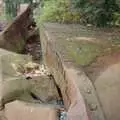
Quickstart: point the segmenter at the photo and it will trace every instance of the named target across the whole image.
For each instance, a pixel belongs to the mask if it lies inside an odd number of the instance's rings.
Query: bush
[[[42,5],[38,6],[40,7],[36,9],[35,12],[34,16],[38,24],[39,22],[39,24],[43,21],[57,22],[64,23],[73,23],[75,22],[85,24],[92,24],[96,26],[102,27],[108,25],[114,24],[115,25],[117,24],[118,26],[120,19],[120,1],[118,0],[42,0]]]
[[[116,26],[120,26],[120,13],[116,12],[114,13],[113,14],[113,20],[112,24]]]
[[[120,0],[115,1],[117,0],[99,0],[95,1],[95,0],[90,1],[86,0],[72,0],[73,7],[78,10],[81,14],[82,15],[81,19],[87,23],[89,23],[93,24],[97,26],[106,26],[106,25],[111,23],[113,20],[113,13],[118,11],[120,14],[120,7],[117,1],[118,1]]]
[[[37,23],[40,24],[42,22],[47,22],[45,21],[49,22],[47,21],[53,22],[68,23],[79,22],[80,20],[80,13],[75,11],[71,11],[70,7],[70,3],[69,0],[46,0],[48,1],[44,1],[41,6],[40,4],[39,6],[34,12],[34,17]]]
[[[12,19],[17,16],[17,7],[22,3],[31,3],[32,5],[32,0],[4,0],[5,4],[5,10],[7,18],[8,19]]]

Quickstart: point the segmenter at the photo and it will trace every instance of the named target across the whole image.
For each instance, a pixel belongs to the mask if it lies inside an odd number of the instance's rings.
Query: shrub
[[[32,0],[4,0],[5,4],[5,10],[7,18],[7,19],[11,19],[15,17],[16,17],[17,13],[17,8],[20,4],[21,3],[32,3]]]
[[[43,0],[41,5],[35,11],[35,15],[34,15],[37,22],[37,23],[41,23],[43,21],[59,22],[66,23],[71,23],[76,22],[84,24],[92,24],[96,26],[102,27],[107,25],[116,24],[118,25],[120,20],[120,1],[118,0]]]
[[[82,15],[81,20],[82,18],[85,22],[86,20],[86,23],[90,23],[95,25],[98,26],[104,26],[108,24],[110,24],[113,19],[113,13],[118,11],[120,14],[120,10],[119,12],[120,8],[119,5],[117,1],[118,1],[120,0],[115,1],[117,0],[90,0],[92,1],[88,0],[90,1],[86,0],[72,0],[73,7],[78,10],[81,14]]]
[[[116,12],[114,13],[113,14],[113,20],[112,24],[116,26],[120,26],[120,13]]]
[[[66,23],[79,22],[80,20],[80,13],[75,11],[72,11],[70,8],[70,4],[69,0],[46,0],[48,1],[44,1],[41,6],[40,4],[39,6],[34,12],[34,17],[37,23],[39,24],[44,21],[45,23],[46,21],[55,22]]]

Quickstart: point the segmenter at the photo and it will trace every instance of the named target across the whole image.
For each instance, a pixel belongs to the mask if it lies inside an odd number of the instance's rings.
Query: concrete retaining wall
[[[22,50],[25,43],[25,40],[27,36],[27,29],[29,28],[27,28],[31,21],[30,14],[31,14],[31,10],[29,6],[25,6],[27,7],[23,10],[25,11],[20,12],[22,13],[18,15],[20,16],[17,16],[13,22],[6,27],[4,31],[0,33],[0,47],[8,50],[16,52],[20,52]]]
[[[44,25],[40,27],[40,32],[42,48],[43,56],[43,60],[51,70],[51,71],[55,78],[55,80],[57,84],[61,90],[65,106],[67,111],[68,119],[69,120],[105,120],[105,118],[100,105],[99,100],[98,98],[94,87],[90,80],[81,69],[77,70],[75,67],[71,66],[68,68],[66,63],[61,56],[61,54],[59,51],[57,43],[57,37],[54,36],[57,31],[54,31],[52,27],[51,28],[47,26],[51,26],[53,25],[51,23],[45,24],[44,24]]]
[[[70,71],[74,69],[69,69],[67,68],[62,60],[58,51],[56,51],[54,42],[51,39],[50,34],[46,31],[44,27],[41,27],[40,33],[41,39],[42,48],[43,52],[43,58],[45,62],[51,70],[51,71],[55,78],[55,80],[57,84],[61,90],[65,106],[67,110],[68,120],[90,120],[90,116],[88,115],[89,113],[83,98],[76,83],[76,72],[74,71]]]

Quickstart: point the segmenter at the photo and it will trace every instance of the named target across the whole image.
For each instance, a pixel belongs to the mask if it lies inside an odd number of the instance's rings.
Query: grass
[[[112,37],[110,42],[112,43],[110,44],[116,45],[120,45],[120,36],[116,36]]]
[[[88,42],[84,43],[81,42],[80,44],[73,43],[69,43],[71,44],[67,49],[69,57],[70,55],[71,57],[75,62],[76,63],[80,65],[84,65],[82,66],[87,65],[88,65],[92,62],[93,62],[95,58],[101,54],[103,50],[101,46],[97,44]]]
[[[0,20],[6,20],[6,15],[4,13],[0,16]]]
[[[76,39],[74,39],[71,41],[66,40],[66,38],[63,38],[63,35],[62,37],[63,39],[58,40],[59,43],[59,47],[60,45],[63,52],[67,57],[68,58],[75,62],[78,65],[86,66],[89,65],[96,60],[97,57],[105,55],[114,53],[115,52],[120,52],[120,41],[118,36],[118,38],[114,37],[116,38],[111,38],[111,41],[99,43],[81,40],[82,41],[76,41]]]

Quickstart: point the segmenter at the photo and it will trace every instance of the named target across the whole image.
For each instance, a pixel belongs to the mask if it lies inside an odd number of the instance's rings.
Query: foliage
[[[42,5],[39,5],[39,6],[35,11],[34,15],[35,19],[39,25],[42,21],[60,22],[63,23],[67,23],[76,22],[80,20],[80,16],[79,12],[73,11],[72,12],[70,8],[70,4],[69,0],[44,0],[42,3]]]
[[[5,0],[5,10],[7,18],[11,19],[11,18],[16,16],[16,8],[17,10],[16,5],[16,0],[14,4],[12,1],[13,0]]]
[[[80,12],[82,17],[81,17],[83,22],[88,23],[95,24],[93,25],[100,26],[104,26],[111,23],[112,20],[113,22],[113,14],[116,13],[120,13],[120,4],[119,0],[88,0],[90,1],[86,0],[72,0],[73,7],[79,11]]]
[[[75,22],[85,24],[92,24],[96,26],[100,26],[113,25],[120,25],[120,0],[41,0],[41,4],[39,6],[35,11],[34,17],[38,24],[42,22],[43,21],[59,22],[64,23],[73,23]],[[17,14],[17,9],[20,3],[32,3],[33,0],[5,0],[6,10],[6,15],[10,17],[8,18],[12,18],[16,16]]]
[[[113,19],[112,24],[118,26],[120,26],[120,13],[116,12],[114,13],[113,14]]]
[[[3,1],[5,2],[5,10],[7,18],[7,19],[11,19],[15,17],[16,17],[17,13],[17,9],[21,2],[22,3],[32,3],[32,0],[7,0]]]
[[[0,17],[0,21],[2,21],[6,20],[6,16],[4,12],[3,12],[1,16]]]
[[[120,1],[118,0],[42,0],[41,5],[35,11],[35,15],[34,15],[37,22],[37,23],[41,23],[43,21],[61,22],[64,23],[72,23],[76,22],[84,24],[92,24],[99,27],[113,24],[115,25],[119,25],[120,23]]]

